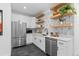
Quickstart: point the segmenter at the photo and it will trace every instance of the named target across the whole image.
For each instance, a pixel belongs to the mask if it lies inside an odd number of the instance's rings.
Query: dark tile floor
[[[31,44],[29,45],[17,48],[13,48],[11,54],[11,56],[45,56],[47,55],[43,52],[33,44]]]

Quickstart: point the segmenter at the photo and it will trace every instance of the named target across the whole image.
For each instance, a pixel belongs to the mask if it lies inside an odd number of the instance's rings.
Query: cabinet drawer
[[[56,42],[58,43],[58,47],[62,47],[60,46],[64,47],[67,46],[67,42],[61,41]]]

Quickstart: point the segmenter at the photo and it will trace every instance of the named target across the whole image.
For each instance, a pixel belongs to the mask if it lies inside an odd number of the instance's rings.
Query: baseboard
[[[32,41],[31,43],[27,43],[26,45],[32,44]]]
[[[12,49],[17,48],[23,47],[27,45],[21,45],[23,46],[12,47]]]

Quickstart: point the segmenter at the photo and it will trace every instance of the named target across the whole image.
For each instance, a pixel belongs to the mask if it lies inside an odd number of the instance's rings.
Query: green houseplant
[[[65,5],[58,10],[59,12],[62,16],[66,13],[69,12],[76,13],[74,8],[70,6],[72,5],[69,4],[67,4]]]

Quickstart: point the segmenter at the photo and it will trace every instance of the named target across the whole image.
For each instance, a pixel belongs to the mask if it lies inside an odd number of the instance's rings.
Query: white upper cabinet
[[[28,19],[27,20],[27,28],[35,28],[36,27],[35,23],[35,19],[36,18],[32,17]]]
[[[26,34],[26,44],[30,44],[33,43],[34,38],[33,35],[34,34]]]

